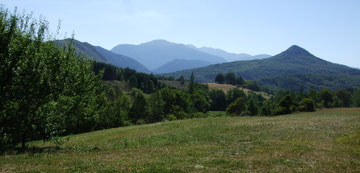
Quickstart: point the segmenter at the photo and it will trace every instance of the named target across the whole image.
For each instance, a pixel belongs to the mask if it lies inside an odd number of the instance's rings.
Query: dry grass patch
[[[266,99],[268,99],[272,96],[268,94],[263,92],[258,92],[250,90],[246,88],[238,87],[233,85],[227,84],[210,83],[206,83],[204,84],[208,85],[209,90],[214,89],[218,89],[224,91],[224,93],[226,93],[230,90],[236,88],[237,88],[241,89],[247,96],[249,92],[255,92],[256,94],[260,94]]]

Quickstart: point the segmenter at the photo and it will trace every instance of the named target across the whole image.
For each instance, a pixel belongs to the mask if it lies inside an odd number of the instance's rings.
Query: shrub
[[[299,104],[298,110],[304,112],[314,112],[315,110],[315,106],[314,101],[310,98],[305,98],[301,100]]]
[[[242,97],[240,97],[236,99],[235,102],[231,103],[227,108],[226,110],[227,114],[233,114],[240,115],[246,108],[245,104]]]
[[[292,97],[289,95],[288,95],[284,97],[280,100],[280,105],[279,103],[280,109],[278,109],[277,113],[282,114],[288,114],[292,113],[291,107],[293,104]]]
[[[170,121],[177,120],[176,116],[173,114],[169,114],[166,116],[166,120]]]

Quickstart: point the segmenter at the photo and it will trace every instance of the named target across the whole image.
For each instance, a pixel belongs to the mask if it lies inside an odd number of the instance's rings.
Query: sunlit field
[[[37,141],[30,143],[31,149],[24,154],[11,154],[0,156],[0,172],[32,171],[37,172],[71,172],[76,171],[95,172],[99,171],[112,172],[230,172],[246,171],[277,172],[354,172],[360,171],[360,108],[341,108],[337,109],[326,109],[311,113],[302,113],[271,117],[222,117],[163,122],[154,124],[133,126],[98,131],[64,137],[65,142],[58,150],[53,144]]]

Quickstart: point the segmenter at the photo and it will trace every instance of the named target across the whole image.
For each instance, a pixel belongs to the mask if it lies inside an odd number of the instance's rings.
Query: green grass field
[[[60,150],[56,150],[51,144],[44,144],[39,140],[30,144],[39,148],[35,151],[17,155],[8,155],[0,156],[0,172],[88,172],[245,172],[249,171],[270,172],[358,172],[360,168],[360,108],[349,108],[347,109],[327,109],[312,113],[303,113],[271,117],[223,117],[184,120],[118,128],[70,136],[66,142],[62,145]]]

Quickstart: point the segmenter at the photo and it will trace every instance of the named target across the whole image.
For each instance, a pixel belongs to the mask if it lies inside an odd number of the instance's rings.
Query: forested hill
[[[263,84],[276,88],[295,89],[294,87],[300,88],[302,85],[306,88],[313,87],[327,87],[336,89],[338,86],[345,87],[360,87],[360,70],[352,68],[342,65],[329,62],[319,58],[313,55],[301,47],[294,45],[283,52],[270,58],[260,60],[242,61],[211,65],[206,67],[192,69],[171,73],[166,75],[176,77],[182,76],[189,77],[191,72],[195,72],[196,80],[200,82],[213,82],[217,73],[223,73],[234,72],[237,76],[241,76],[247,80],[256,80]],[[315,74],[317,78],[321,80],[312,80]],[[290,77],[292,76],[297,76],[294,78]],[[287,79],[284,82],[283,79]]]
[[[99,46],[94,46],[90,44],[85,42],[81,42],[77,40],[72,40],[74,48],[76,49],[79,54],[83,54],[96,61],[111,64],[121,68],[125,68],[128,67],[137,71],[140,72],[150,73],[150,71],[143,65],[137,61],[129,57],[123,55],[117,54],[114,53]],[[56,43],[61,46],[65,45],[67,43],[65,42],[70,42],[70,39],[66,39],[64,40],[57,40]]]

